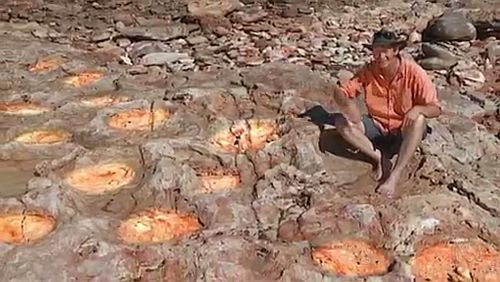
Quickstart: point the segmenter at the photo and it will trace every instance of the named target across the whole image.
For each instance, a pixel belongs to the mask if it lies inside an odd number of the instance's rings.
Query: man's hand
[[[422,115],[427,118],[433,118],[437,117],[441,114],[441,110],[440,107],[431,104],[431,105],[422,106],[420,105],[415,106],[408,112],[406,114],[403,121],[402,128],[404,129],[408,127],[413,125],[418,118],[419,115]]]
[[[411,127],[416,122],[418,118],[422,113],[419,107],[417,106],[415,107],[414,107],[409,111],[406,114],[403,120],[402,128],[405,129]]]

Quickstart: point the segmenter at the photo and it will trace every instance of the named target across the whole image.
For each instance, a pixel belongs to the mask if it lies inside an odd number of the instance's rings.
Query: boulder
[[[477,34],[476,30],[473,24],[466,18],[462,14],[456,13],[446,13],[441,16],[435,19],[431,20],[428,24],[426,28],[423,32],[422,38],[424,42],[441,41],[467,41],[476,39]]]

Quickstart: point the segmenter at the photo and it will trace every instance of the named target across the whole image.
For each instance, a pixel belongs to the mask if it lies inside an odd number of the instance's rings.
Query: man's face
[[[374,47],[373,50],[373,55],[376,63],[382,68],[386,68],[390,66],[390,64],[397,55],[398,53],[398,49],[394,47]]]

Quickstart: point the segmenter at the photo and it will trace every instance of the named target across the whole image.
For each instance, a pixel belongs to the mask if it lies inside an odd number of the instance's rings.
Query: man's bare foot
[[[396,188],[398,181],[399,177],[398,177],[395,175],[391,175],[388,179],[377,188],[377,192],[389,198],[393,198],[394,197],[396,192]]]
[[[379,156],[377,160],[375,160],[373,171],[373,176],[375,180],[379,182],[383,180],[390,172],[392,165],[390,161],[385,157],[379,149],[376,149],[376,154]]]

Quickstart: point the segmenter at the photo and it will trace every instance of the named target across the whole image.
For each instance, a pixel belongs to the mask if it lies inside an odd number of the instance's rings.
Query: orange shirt
[[[350,81],[341,85],[340,88],[345,95],[350,98],[354,98],[359,94],[359,90],[363,87],[365,94],[365,102],[369,113],[376,123],[384,133],[397,133],[400,129],[405,115],[414,105],[428,105],[432,104],[441,107],[437,96],[437,92],[433,83],[425,71],[417,63],[410,59],[401,57],[400,66],[393,80],[389,82],[384,79],[377,67],[374,63],[369,63],[362,67]]]

